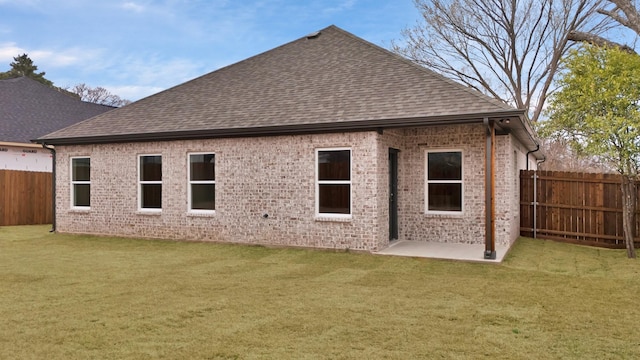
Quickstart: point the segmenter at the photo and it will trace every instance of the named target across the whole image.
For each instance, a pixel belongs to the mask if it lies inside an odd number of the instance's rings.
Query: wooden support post
[[[488,118],[484,118],[484,123],[486,127],[486,148],[485,171],[486,176],[485,183],[485,211],[486,215],[485,228],[485,246],[484,259],[496,259],[495,240],[495,125],[493,121],[489,122]]]

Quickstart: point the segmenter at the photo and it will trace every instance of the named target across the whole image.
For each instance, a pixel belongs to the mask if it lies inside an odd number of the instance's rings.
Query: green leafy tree
[[[44,77],[45,72],[37,72],[38,68],[28,56],[27,54],[24,54],[14,57],[14,62],[10,63],[11,68],[9,71],[0,73],[0,79],[5,79],[19,77],[24,76],[29,77],[48,86],[53,87],[53,83]]]
[[[640,171],[640,56],[623,50],[618,47],[601,47],[585,45],[580,51],[572,51],[565,61],[567,69],[557,81],[561,89],[551,96],[548,109],[549,120],[540,124],[541,134],[549,137],[566,139],[575,151],[579,154],[598,157],[617,170],[623,177],[622,189],[623,201],[623,226],[628,257],[635,257],[634,242],[636,192],[635,185]]]

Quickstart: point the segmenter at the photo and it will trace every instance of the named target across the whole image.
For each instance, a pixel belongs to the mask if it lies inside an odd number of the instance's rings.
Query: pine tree
[[[29,77],[43,84],[52,87],[54,83],[44,77],[45,72],[37,72],[38,68],[28,56],[26,53],[13,58],[14,62],[10,63],[11,69],[6,72],[0,72],[0,79],[7,79],[25,76],[25,77]]]

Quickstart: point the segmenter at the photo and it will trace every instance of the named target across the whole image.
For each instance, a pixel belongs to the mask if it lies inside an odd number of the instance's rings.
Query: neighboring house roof
[[[0,80],[0,142],[28,143],[32,140],[49,133],[69,126],[91,117],[113,109],[113,107],[84,102],[56,90],[27,77],[19,77],[10,79]]]
[[[498,118],[513,116],[523,118],[525,113],[442,76],[334,26],[330,26],[320,31],[245,60],[223,68],[123,107],[42,137],[37,141],[55,144],[74,144],[104,142],[161,140],[329,131],[341,131],[417,125],[445,121],[453,123],[490,116]]]

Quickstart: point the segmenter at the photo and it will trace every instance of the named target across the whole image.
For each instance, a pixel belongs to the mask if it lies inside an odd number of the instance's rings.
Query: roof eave
[[[147,133],[122,134],[99,136],[92,136],[57,138],[41,138],[33,140],[34,142],[52,145],[77,145],[111,143],[139,142],[185,140],[212,138],[247,137],[311,134],[318,133],[372,131],[396,128],[462,124],[481,123],[486,118],[497,120],[506,118],[519,119],[524,118],[524,111],[511,109],[481,113],[431,116],[390,119],[382,119],[321,123],[242,128],[176,131]]]
[[[16,142],[4,141],[0,141],[0,146],[20,147],[33,148],[42,148],[42,145],[40,144],[28,143]]]
[[[518,121],[514,124],[508,125],[509,130],[525,147],[537,160],[544,160],[545,158],[544,154],[540,150],[540,146],[537,135],[530,122],[527,115],[523,112],[520,116],[516,117]]]

